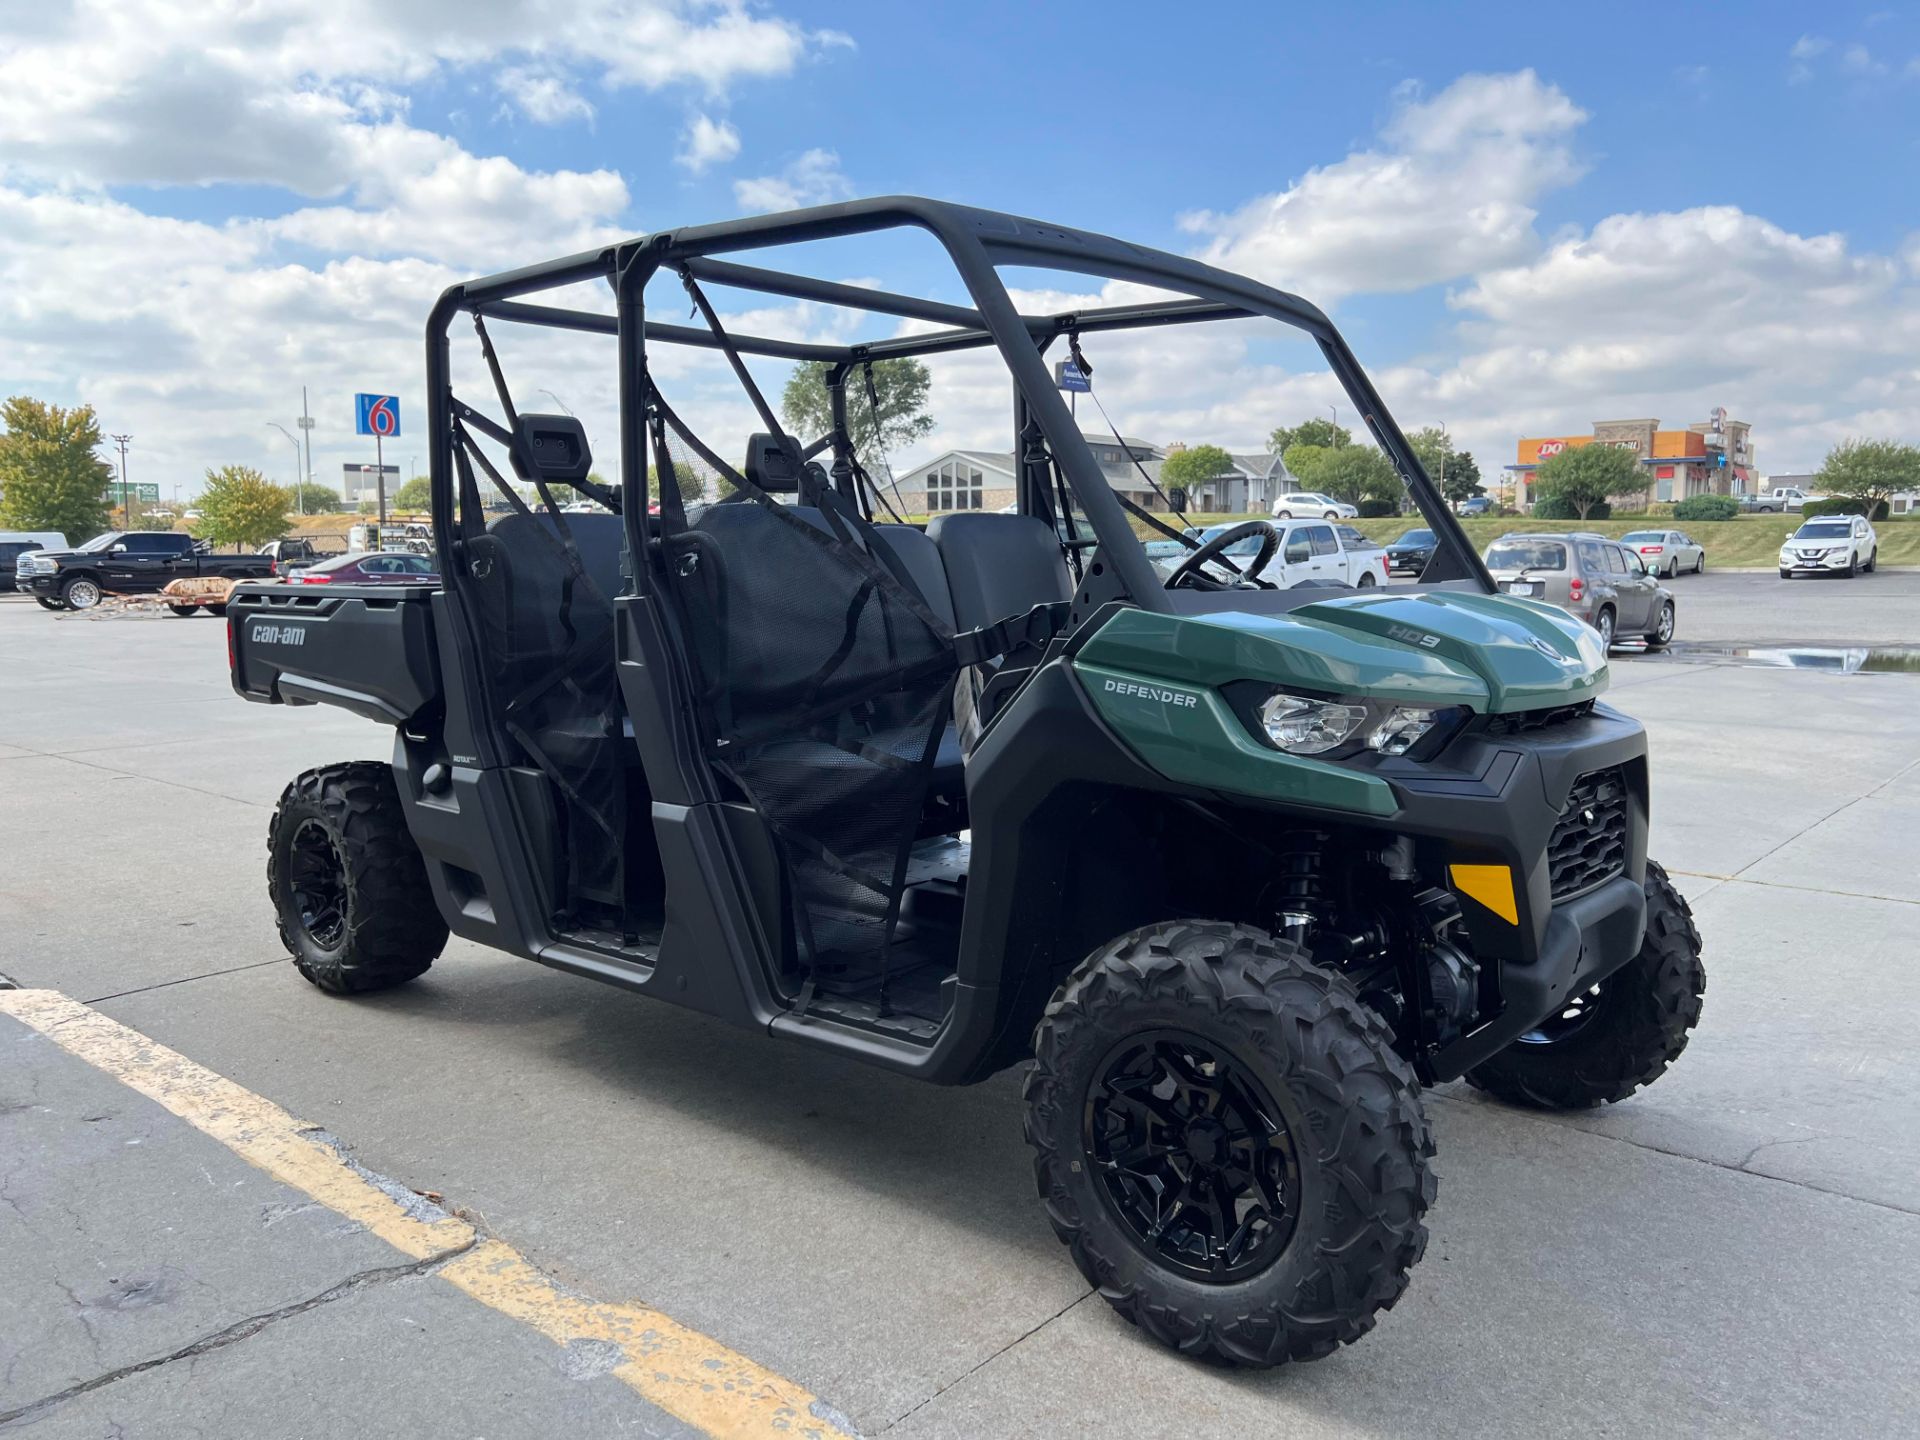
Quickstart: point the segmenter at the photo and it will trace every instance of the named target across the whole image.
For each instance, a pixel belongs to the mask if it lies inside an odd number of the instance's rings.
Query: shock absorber
[[[1287,832],[1278,850],[1278,928],[1281,934],[1299,944],[1307,944],[1315,926],[1326,918],[1327,906],[1322,873],[1322,861],[1327,839],[1323,832],[1303,830]]]

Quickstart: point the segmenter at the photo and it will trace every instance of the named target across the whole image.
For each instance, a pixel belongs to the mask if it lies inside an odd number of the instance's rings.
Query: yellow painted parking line
[[[479,1236],[468,1223],[424,1203],[410,1206],[345,1161],[306,1124],[271,1102],[63,994],[46,990],[0,990],[0,1012],[27,1024],[63,1049],[161,1105],[275,1179],[353,1221],[416,1260],[446,1259],[427,1273],[564,1346],[581,1340],[617,1346],[625,1358],[609,1372],[655,1406],[709,1435],[731,1437],[782,1435],[834,1440],[853,1432],[807,1390],[646,1305],[600,1303],[559,1288],[513,1248],[498,1240]]]

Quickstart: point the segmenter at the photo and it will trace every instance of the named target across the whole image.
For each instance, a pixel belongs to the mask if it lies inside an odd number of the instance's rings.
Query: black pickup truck
[[[231,579],[268,578],[274,569],[272,558],[254,555],[219,556],[208,553],[189,535],[170,532],[108,532],[71,551],[31,551],[20,557],[16,567],[16,588],[32,594],[45,608],[83,610],[96,606],[104,594],[155,594],[174,580],[208,577]]]

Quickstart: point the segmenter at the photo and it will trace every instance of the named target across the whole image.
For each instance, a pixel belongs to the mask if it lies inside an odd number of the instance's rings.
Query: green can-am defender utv
[[[427,324],[427,414],[439,586],[241,587],[230,602],[233,684],[253,701],[341,706],[394,727],[393,763],[323,766],[289,785],[270,826],[270,890],[294,964],[323,990],[366,992],[420,976],[453,935],[934,1082],[969,1083],[1028,1060],[1025,1124],[1048,1217],[1082,1272],[1123,1316],[1177,1348],[1256,1366],[1322,1355],[1364,1333],[1401,1293],[1425,1243],[1434,1149],[1419,1087],[1459,1077],[1517,1103],[1573,1108],[1622,1099],[1677,1057],[1701,1011],[1699,943],[1686,903],[1647,855],[1648,773],[1642,727],[1598,701],[1609,674],[1597,637],[1557,609],[1501,595],[1328,318],[1302,299],[1191,260],[1015,216],[897,197],[675,230],[449,289]],[[1055,384],[1054,360],[1176,355],[1174,335],[1232,337],[1239,363],[1262,364],[1256,329],[1311,343],[1398,472],[1438,546],[1418,584],[1363,589],[1263,582],[1276,532],[1252,519],[1157,571],[1139,536],[1182,537],[1129,442],[1083,436]],[[1011,377],[1011,512],[993,513],[974,473],[929,487],[930,524],[903,523],[904,492],[873,479],[874,363],[933,356],[978,367],[994,351]],[[558,352],[578,396],[583,352],[610,336],[618,361],[618,488],[595,482],[580,420],[515,410],[497,339]],[[749,250],[871,274],[831,255],[853,238],[929,248],[968,303],[922,299],[717,257]],[[808,318],[839,307],[880,326],[872,339],[831,343],[728,333],[709,290],[794,300]],[[769,360],[820,362],[832,419],[826,435],[787,435],[752,375]],[[744,389],[763,431],[711,449],[668,402],[719,377]],[[1105,295],[1066,313],[1023,314],[1000,270],[1063,272]],[[453,324],[476,331],[460,374],[492,395],[454,391]],[[562,513],[558,486],[589,496],[605,514]]]

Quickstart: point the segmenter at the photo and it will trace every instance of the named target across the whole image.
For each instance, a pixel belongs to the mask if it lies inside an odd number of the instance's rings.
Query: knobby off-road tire
[[[1434,1199],[1433,1142],[1415,1076],[1392,1048],[1392,1032],[1342,978],[1311,963],[1299,948],[1251,928],[1216,922],[1178,922],[1136,930],[1095,951],[1058,990],[1036,1030],[1034,1067],[1024,1086],[1026,1135],[1036,1152],[1035,1177],[1051,1224],[1085,1277],[1120,1315],[1161,1342],[1185,1353],[1253,1367],[1319,1358],[1365,1334],[1402,1294],[1428,1240],[1422,1217]],[[1115,1092],[1101,1083],[1117,1060],[1164,1036],[1205,1048],[1247,1081],[1236,1093],[1258,1095],[1276,1111],[1292,1158],[1283,1168],[1294,1209],[1268,1243],[1261,1269],[1224,1281],[1199,1278],[1154,1253],[1139,1224],[1129,1224],[1111,1188],[1133,1169],[1095,1161],[1095,1151],[1117,1142],[1095,1135],[1095,1101]],[[1172,1108],[1155,1090],[1132,1092],[1151,1110]],[[1193,1168],[1191,1126],[1185,1152],[1167,1148]]]
[[[1701,1016],[1706,983],[1700,937],[1687,902],[1658,864],[1648,861],[1645,886],[1648,905],[1645,938],[1636,958],[1601,982],[1598,994],[1584,997],[1583,1012],[1569,1022],[1549,1021],[1535,1038],[1517,1041],[1465,1076],[1470,1084],[1504,1101],[1540,1108],[1582,1109],[1619,1101],[1654,1081],[1680,1056]]]
[[[442,950],[450,932],[435,905],[420,854],[407,826],[390,767],[380,762],[347,762],[305,771],[284,790],[268,827],[269,887],[281,938],[303,977],[321,989],[336,993],[358,993],[396,986],[423,974]]]

